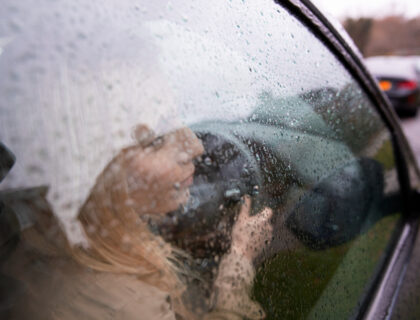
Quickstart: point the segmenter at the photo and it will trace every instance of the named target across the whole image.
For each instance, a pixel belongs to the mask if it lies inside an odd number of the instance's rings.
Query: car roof
[[[419,77],[416,74],[416,65],[418,65],[420,60],[420,56],[376,56],[374,57],[370,57],[365,59],[366,65],[369,70],[374,76],[388,77],[398,78],[415,79]]]

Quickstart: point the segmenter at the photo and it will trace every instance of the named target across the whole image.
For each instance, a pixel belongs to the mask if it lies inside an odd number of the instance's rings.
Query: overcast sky
[[[371,16],[379,17],[394,14],[402,14],[408,17],[412,17],[420,15],[420,0],[312,0],[313,3],[317,4],[320,8],[329,12],[336,17],[340,19],[350,16],[350,17]]]

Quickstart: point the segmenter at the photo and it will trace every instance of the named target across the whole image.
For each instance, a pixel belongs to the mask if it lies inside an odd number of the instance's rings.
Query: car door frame
[[[308,0],[274,0],[280,5],[286,9],[300,21],[335,55],[365,92],[375,107],[385,124],[391,135],[394,149],[394,153],[402,196],[403,214],[402,224],[400,230],[392,240],[389,246],[389,253],[378,273],[362,300],[359,310],[354,319],[388,319],[392,312],[413,248],[419,224],[417,216],[419,210],[415,208],[419,198],[418,193],[412,186],[409,173],[408,162],[416,164],[414,156],[399,124],[398,119],[389,101],[381,91],[375,81],[362,62],[360,53],[355,52],[341,34],[334,27],[328,19]],[[418,167],[415,165],[415,175],[420,176]]]

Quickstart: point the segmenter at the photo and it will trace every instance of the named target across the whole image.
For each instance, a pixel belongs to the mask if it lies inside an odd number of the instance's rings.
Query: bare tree
[[[360,18],[356,19],[348,18],[343,23],[344,27],[347,31],[361,52],[365,55],[365,49],[368,43],[373,22],[373,18]]]
[[[385,17],[380,19],[364,18],[353,19],[349,18],[345,19],[343,23],[344,27],[360,50],[364,56],[385,55],[397,54],[404,55],[420,55],[420,17],[412,19],[407,19],[401,15],[396,15]]]

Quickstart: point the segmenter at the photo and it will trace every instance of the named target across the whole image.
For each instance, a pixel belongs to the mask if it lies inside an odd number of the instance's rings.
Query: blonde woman
[[[70,245],[52,222],[37,223],[22,234],[23,241],[4,269],[20,281],[25,288],[9,314],[10,318],[57,319],[194,319],[205,317],[211,319],[259,319],[264,317],[264,312],[248,297],[254,275],[252,262],[272,233],[269,221],[271,210],[267,209],[250,218],[250,199],[245,197],[232,232],[231,250],[221,259],[211,299],[205,303],[211,306],[206,314],[191,312],[185,301],[186,279],[201,276],[190,272],[187,266],[188,256],[150,231],[144,215],[163,215],[186,203],[189,196],[189,187],[193,181],[194,168],[193,159],[203,154],[203,146],[194,133],[188,128],[179,129],[157,138],[143,125],[136,129],[137,145],[122,150],[108,165],[99,176],[78,216],[85,238],[84,245],[74,246]]]

